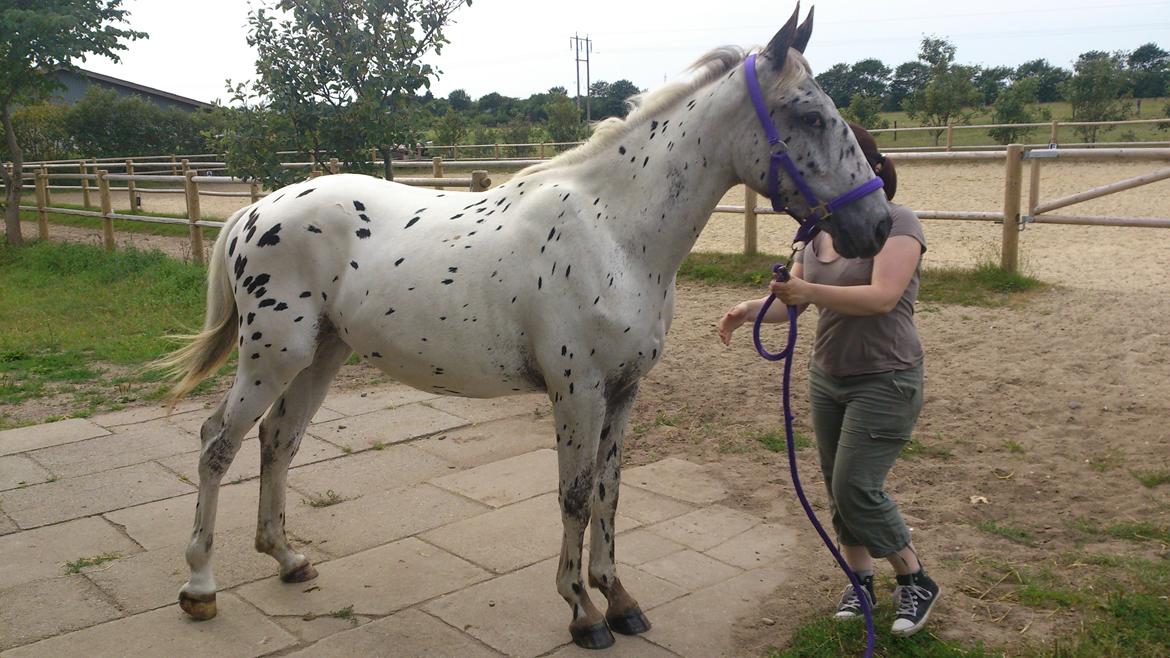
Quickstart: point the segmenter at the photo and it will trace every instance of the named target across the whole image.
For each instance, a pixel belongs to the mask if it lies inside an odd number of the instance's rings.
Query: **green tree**
[[[995,103],[999,93],[1007,87],[1015,71],[1012,67],[1002,66],[984,68],[978,66],[973,82],[979,91],[982,103],[987,106]]]
[[[825,93],[830,97],[836,106],[845,108],[850,102],[853,91],[850,65],[845,63],[839,63],[832,66],[815,76],[817,82]]]
[[[21,196],[21,174],[24,158],[12,120],[13,104],[30,105],[44,100],[58,85],[55,78],[47,73],[63,68],[72,68],[74,60],[83,59],[88,55],[102,55],[118,62],[118,51],[126,49],[124,41],[146,37],[145,33],[116,27],[126,22],[129,13],[121,8],[122,0],[6,0],[0,7],[0,125],[4,130],[7,149],[13,164],[12,174],[0,167],[0,176],[6,188],[5,226],[8,243],[15,245],[23,244],[19,220],[19,207]]]
[[[1062,100],[1061,85],[1072,75],[1068,70],[1053,66],[1045,59],[1036,59],[1024,63],[1017,67],[1012,77],[1013,82],[1031,78],[1038,79],[1037,98],[1038,102],[1045,103]]]
[[[1072,105],[1072,121],[1112,121],[1127,118],[1129,106],[1122,97],[1129,80],[1124,65],[1124,59],[1120,53],[1103,53],[1092,51],[1081,55],[1075,65],[1075,74],[1062,85],[1062,95]],[[1088,142],[1096,142],[1100,126],[1078,126],[1073,129]]]
[[[1146,43],[1139,47],[1129,54],[1127,63],[1133,77],[1133,90],[1135,98],[1152,98],[1160,96],[1166,92],[1167,86],[1170,82],[1170,53],[1153,43]]]
[[[1039,78],[1028,78],[1015,82],[999,92],[994,102],[991,123],[1012,124],[1031,123],[1050,120],[1051,114],[1048,109],[1036,107],[1038,91],[1040,84]],[[1020,141],[1022,137],[1032,132],[1034,128],[1005,127],[988,129],[988,135],[1001,144],[1008,144]]]
[[[79,152],[88,157],[106,157],[161,153],[188,153],[207,150],[202,133],[212,126],[214,112],[200,111],[189,112],[176,108],[164,108],[138,95],[121,95],[111,90],[94,86],[66,113],[65,124]]]
[[[30,160],[41,160],[64,159],[77,156],[77,147],[66,124],[66,119],[69,113],[69,106],[56,103],[39,103],[15,108],[12,113],[12,121],[16,139],[25,157]],[[0,159],[12,159],[5,143],[0,143]]]
[[[467,116],[450,106],[442,118],[436,123],[434,128],[435,140],[438,145],[458,145],[464,143],[470,129]]]
[[[906,98],[912,93],[924,87],[929,79],[930,68],[922,62],[917,61],[903,63],[897,67],[891,77],[882,101],[884,111],[897,111],[902,109]]]
[[[862,93],[854,95],[849,105],[841,110],[841,114],[849,121],[870,129],[882,129],[889,127],[889,122],[881,117],[881,102],[878,97]]]
[[[910,117],[919,121],[924,125],[943,126],[949,123],[968,123],[973,113],[965,109],[978,104],[980,95],[972,80],[974,67],[954,65],[955,47],[946,40],[928,36],[923,38],[918,58],[929,67],[929,76],[925,86],[909,95],[903,104]],[[944,130],[941,129],[933,132],[936,146]]]
[[[447,41],[443,31],[455,10],[471,0],[266,0],[249,13],[249,44],[257,49],[256,80],[249,86],[236,87],[236,96],[284,115],[292,130],[274,141],[290,140],[319,164],[327,155],[341,159],[351,171],[366,169],[370,146],[377,148],[385,163],[384,176],[393,179],[392,161],[398,146],[417,143],[423,124],[416,93],[428,86],[438,71],[423,59],[440,52]],[[227,162],[234,174],[264,179],[269,185],[287,182],[290,174],[278,170],[246,170],[242,165],[263,161],[262,156]]]
[[[459,112],[466,112],[472,109],[473,102],[468,93],[462,89],[456,89],[449,93],[447,100],[452,108]]]
[[[547,129],[550,137],[554,142],[571,142],[579,139],[582,131],[581,115],[575,103],[565,95],[553,95],[553,99],[545,106],[548,117]]]

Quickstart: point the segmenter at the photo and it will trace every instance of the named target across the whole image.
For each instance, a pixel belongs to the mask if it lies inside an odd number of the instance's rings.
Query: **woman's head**
[[[896,169],[893,162],[885,158],[879,151],[874,138],[865,128],[853,123],[849,124],[863,153],[871,167],[882,180],[884,189],[887,199],[892,200],[896,194],[897,186],[897,180]]]

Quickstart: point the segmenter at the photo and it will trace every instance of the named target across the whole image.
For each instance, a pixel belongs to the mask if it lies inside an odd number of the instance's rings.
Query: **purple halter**
[[[808,243],[820,230],[816,225],[821,220],[827,220],[835,211],[858,200],[883,187],[883,181],[875,176],[859,186],[826,203],[821,203],[802,175],[788,153],[788,148],[771,119],[761,91],[755,68],[757,54],[752,53],[744,61],[744,71],[751,100],[772,150],[768,176],[768,192],[774,211],[785,212],[802,223],[793,242]],[[810,209],[807,217],[801,217],[779,204],[779,170],[782,166],[796,185]]]

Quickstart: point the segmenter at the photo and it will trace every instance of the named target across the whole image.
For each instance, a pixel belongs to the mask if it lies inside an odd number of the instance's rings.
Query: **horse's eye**
[[[816,112],[809,112],[801,116],[802,121],[807,125],[814,128],[823,128],[825,124],[821,115]]]

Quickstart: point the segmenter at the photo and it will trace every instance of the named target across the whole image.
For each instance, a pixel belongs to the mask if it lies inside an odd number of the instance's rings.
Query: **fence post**
[[[499,160],[500,158],[500,144],[495,142],[494,147],[494,159]]]
[[[113,219],[109,216],[112,212],[112,204],[107,170],[102,169],[97,171],[100,201],[102,217],[103,237],[104,246],[106,250],[111,252],[115,250],[115,244],[113,226]]]
[[[458,157],[458,146],[453,144],[452,149],[452,159],[457,161]]]
[[[81,180],[83,206],[87,211],[91,205],[91,201],[89,185],[89,181],[84,176]],[[79,171],[83,176],[89,173],[85,161],[81,160],[79,164]]]
[[[475,192],[481,192],[487,190],[491,183],[486,170],[474,170],[472,173],[472,180],[470,188],[470,191]]]
[[[185,190],[192,256],[194,262],[201,265],[204,263],[202,228],[197,223],[201,218],[200,204],[197,184],[194,180],[196,171],[186,171],[184,175],[185,179]]]
[[[544,159],[545,157],[545,143],[541,142],[539,146],[539,159]]]
[[[260,198],[260,186],[258,181],[252,180],[250,184],[251,203],[256,203]]]
[[[1054,120],[1051,123],[1050,139],[1049,144],[1058,144],[1058,122]]]
[[[378,153],[376,148],[370,148],[371,167],[376,167],[378,159]]]
[[[441,156],[436,156],[432,158],[432,174],[434,178],[444,178],[444,170],[443,161]],[[435,189],[444,190],[445,186],[436,186]]]
[[[170,159],[172,166],[172,175],[179,175],[179,170],[176,163],[177,163],[176,156],[173,154],[171,154]],[[186,162],[186,160],[183,161]]]
[[[188,159],[184,158],[181,162],[181,173],[176,174],[186,177],[190,171],[189,163]]]
[[[311,169],[309,175],[310,179],[316,178],[322,175],[322,171],[314,164]]]
[[[1028,194],[1027,215],[1032,217],[1039,202],[1041,174],[1041,159],[1032,159],[1030,162],[1030,176]]]
[[[47,181],[49,180],[46,177],[46,182],[44,190],[45,199],[45,203],[48,207],[52,205],[51,194]],[[48,170],[46,166],[42,165],[41,169],[41,173],[47,176]]]
[[[127,180],[127,189],[129,197],[129,206],[132,213],[136,212],[140,209],[136,193],[136,186],[134,180]],[[125,170],[127,175],[134,175],[134,170],[133,161],[129,159],[125,161]]]
[[[946,151],[952,151],[953,147],[953,132],[954,126],[949,120],[946,127]]]
[[[37,209],[38,235],[41,240],[48,240],[49,236],[47,216],[45,209],[47,204],[46,198],[47,186],[48,180],[43,173],[37,172],[35,179],[35,197]]]
[[[753,255],[757,253],[758,249],[758,222],[756,210],[757,202],[757,194],[755,190],[749,187],[745,187],[744,204],[744,251],[745,255]]]
[[[340,171],[340,166],[338,158],[334,157],[330,159],[329,166],[329,170],[330,174],[338,174]]]
[[[1020,210],[1020,197],[1022,182],[1022,146],[1018,144],[1007,145],[1005,171],[1005,186],[1003,236],[1001,267],[1006,272],[1014,273],[1018,271],[1018,253]]]

